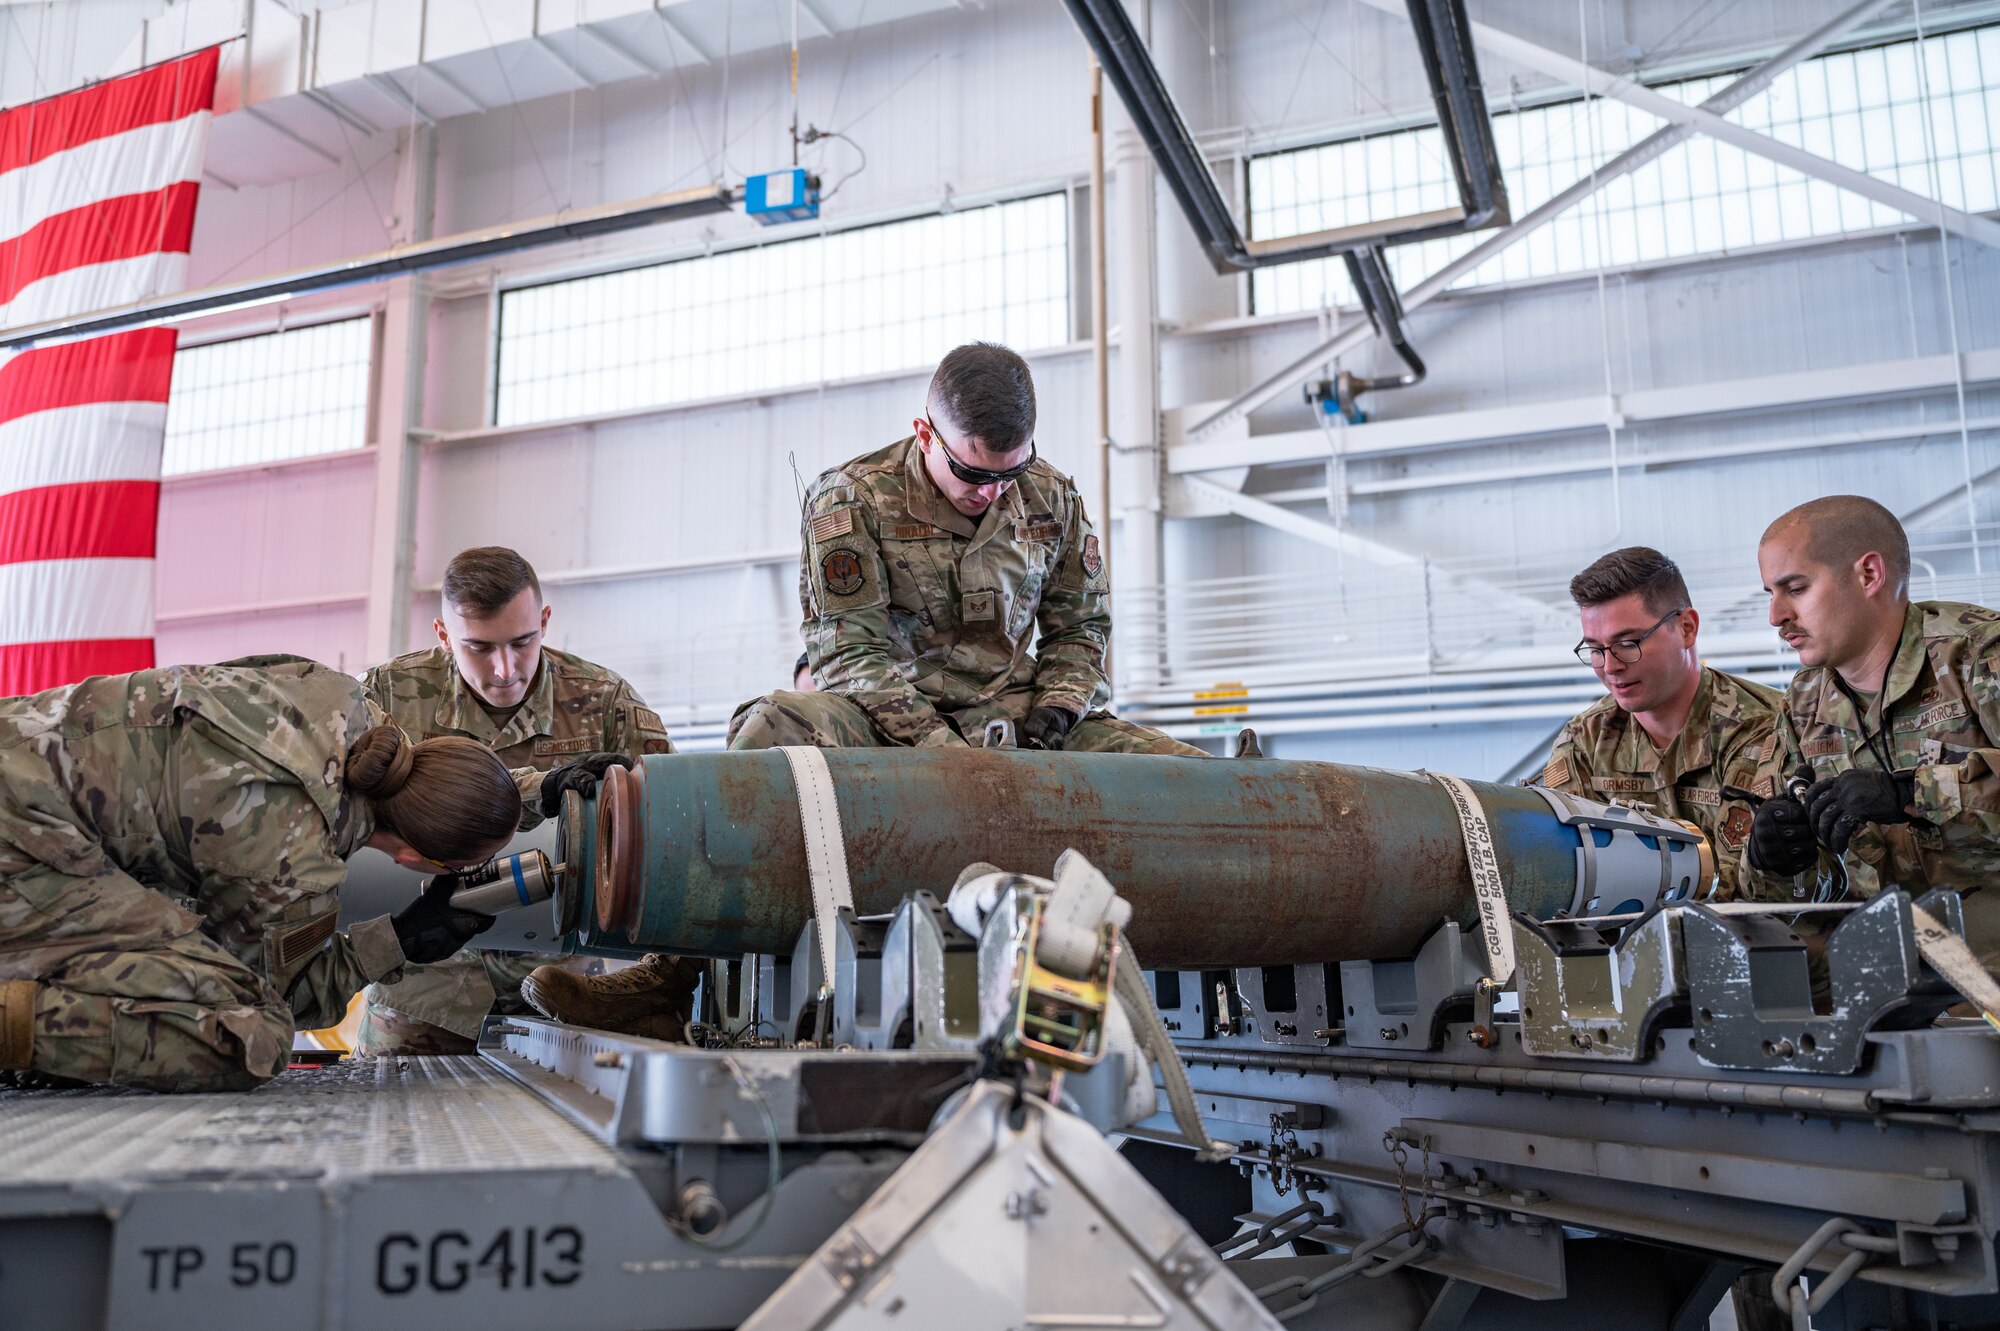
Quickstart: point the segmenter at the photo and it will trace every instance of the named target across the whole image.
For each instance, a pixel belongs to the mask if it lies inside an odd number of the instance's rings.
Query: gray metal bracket
[[[890,919],[881,940],[879,998],[874,1004],[874,1024],[856,1024],[854,1043],[861,1049],[975,1049],[978,1037],[978,942],[953,922],[934,894],[920,890],[910,895]]]
[[[858,917],[851,907],[838,907],[834,913],[834,964],[832,1012],[819,1013],[817,996],[825,986],[818,943],[819,917],[807,921],[791,957],[791,1038],[835,1046],[857,1044],[859,1029],[880,1025],[881,1015],[876,1009],[882,995],[882,954],[890,917]]]
[[[1446,921],[1428,937],[1415,956],[1409,959],[1341,962],[1340,990],[1346,1045],[1351,1048],[1436,1050],[1440,1047],[1443,1028],[1453,1006],[1471,1003],[1474,985],[1485,975],[1486,965],[1477,933],[1467,933],[1456,921]]]
[[[1519,913],[1513,919],[1523,1048],[1532,1055],[1585,1056],[1618,1062],[1636,1062],[1650,1056],[1656,1026],[1686,996],[1680,956],[1681,934],[1678,911],[1656,910],[1637,921],[1615,940],[1589,924],[1566,921],[1541,922]]]
[[[1888,890],[1849,914],[1829,935],[1825,952],[1832,1007],[1824,1012],[1815,1006],[1807,944],[1783,922],[1766,915],[1722,914],[1700,906],[1686,908],[1681,925],[1697,1052],[1704,1063],[1725,1068],[1844,1074],[1861,1068],[1869,1034],[1899,1008],[1915,1005],[1917,1010],[1896,1016],[1920,1023],[1950,1004],[1951,996],[1920,962],[1908,895]],[[1963,933],[1963,913],[1954,893],[1931,893],[1923,903],[1947,928]]]
[[[1263,1043],[1324,1048],[1336,1033],[1330,1015],[1338,1010],[1339,988],[1330,984],[1334,972],[1325,964],[1236,969],[1235,987]]]

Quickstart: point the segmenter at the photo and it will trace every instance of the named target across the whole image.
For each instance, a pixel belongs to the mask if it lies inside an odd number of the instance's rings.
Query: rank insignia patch
[[[1731,847],[1740,847],[1749,833],[1754,817],[1750,809],[1746,805],[1736,804],[1730,811],[1720,831],[1724,840]]]
[[[1089,577],[1095,578],[1101,572],[1103,561],[1098,537],[1093,534],[1085,536],[1081,556],[1082,566]]]
[[[831,593],[841,596],[849,596],[860,590],[864,582],[863,568],[857,555],[848,550],[838,549],[827,553],[822,560],[822,572],[826,587]]]

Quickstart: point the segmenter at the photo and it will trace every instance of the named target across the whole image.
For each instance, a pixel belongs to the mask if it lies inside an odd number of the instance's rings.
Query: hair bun
[[[373,728],[363,734],[350,751],[344,767],[346,783],[360,794],[377,799],[391,798],[408,783],[415,764],[414,746],[400,728],[393,724],[384,724]]]

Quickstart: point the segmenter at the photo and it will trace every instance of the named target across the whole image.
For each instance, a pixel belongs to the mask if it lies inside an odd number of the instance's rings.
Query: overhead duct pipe
[[[1306,386],[1307,403],[1323,410],[1330,397],[1342,416],[1357,423],[1361,420],[1356,401],[1364,393],[1415,386],[1426,378],[1427,366],[1406,339],[1401,299],[1387,273],[1380,247],[1344,254],[1347,270],[1375,332],[1387,341],[1407,368],[1402,374],[1366,377],[1342,370],[1330,384],[1324,381]]]
[[[1390,245],[1459,234],[1510,221],[1505,191],[1462,0],[1406,0],[1462,201],[1457,207],[1267,241],[1246,239],[1121,0],[1064,0],[1069,11],[1133,119],[1149,151],[1218,272],[1242,271],[1333,255],[1377,245]]]

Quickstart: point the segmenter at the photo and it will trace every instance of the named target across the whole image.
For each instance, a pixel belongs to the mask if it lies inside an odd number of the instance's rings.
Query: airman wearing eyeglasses
[[[822,474],[806,495],[802,523],[802,632],[818,693],[781,691],[743,705],[732,723],[732,749],[782,745],[956,747],[978,742],[991,719],[1012,721],[1022,747],[1207,756],[1199,749],[1108,714],[1105,663],[1111,628],[1106,552],[1073,481],[1037,456],[1035,391],[1027,362],[1005,347],[978,342],[955,349],[940,363],[910,437]]]
[[[1756,873],[1743,862],[1758,804],[1779,792],[1788,765],[1778,729],[1783,697],[1770,688],[1702,665],[1696,647],[1699,620],[1678,567],[1662,553],[1646,547],[1630,547],[1605,555],[1571,580],[1570,592],[1581,613],[1583,635],[1574,652],[1597,673],[1608,694],[1571,720],[1560,734],[1539,784],[1590,798],[1644,806],[1698,826],[1711,841],[1719,879],[1713,899],[1790,897],[1805,890],[1798,881]]]

